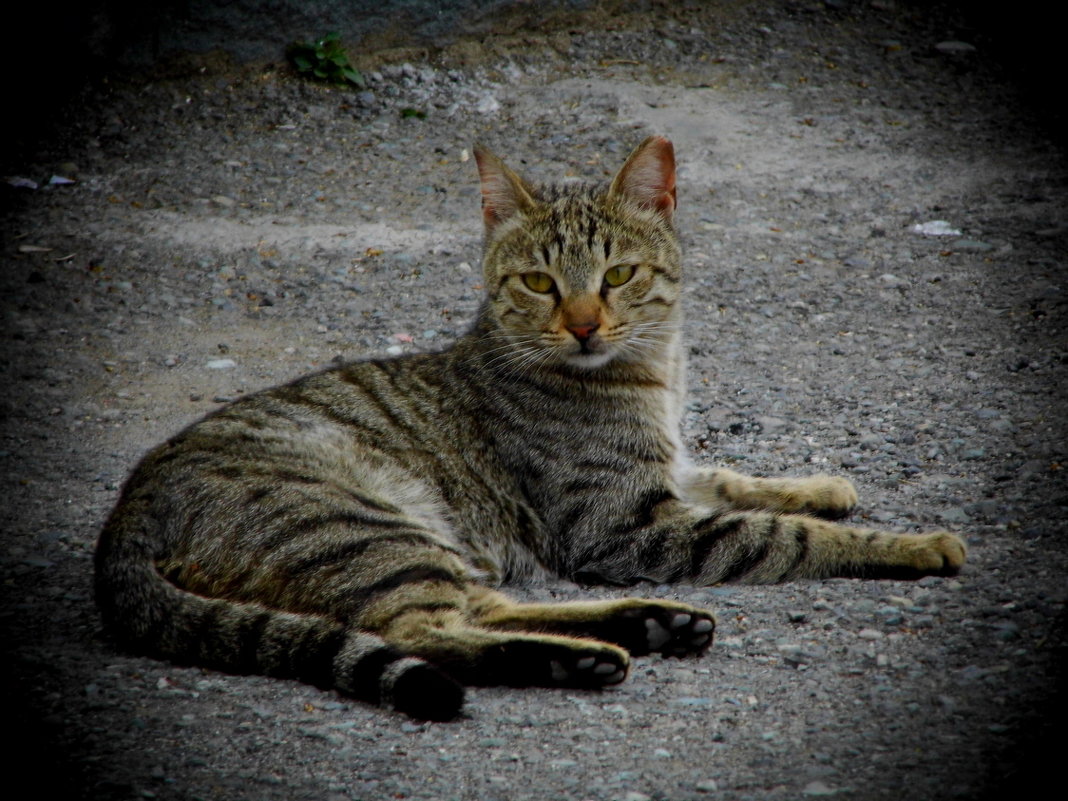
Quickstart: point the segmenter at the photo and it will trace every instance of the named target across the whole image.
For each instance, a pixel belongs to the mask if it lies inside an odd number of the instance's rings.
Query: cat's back
[[[354,362],[244,397],[205,417],[151,451],[133,473],[105,534],[105,541],[118,537],[151,539],[165,574],[169,565],[198,565],[205,576],[213,563],[218,576],[246,575],[239,583],[251,597],[264,592],[248,579],[265,558],[299,560],[302,555],[279,547],[321,549],[331,522],[374,524],[374,531],[409,526],[434,532],[472,568],[499,579],[516,572],[529,572],[540,559],[514,538],[517,531],[538,542],[542,521],[520,501],[513,477],[503,467],[488,431],[483,399],[487,391],[473,370],[464,339],[449,351],[384,360]],[[218,586],[202,586],[200,575],[170,576],[176,583],[218,595]]]

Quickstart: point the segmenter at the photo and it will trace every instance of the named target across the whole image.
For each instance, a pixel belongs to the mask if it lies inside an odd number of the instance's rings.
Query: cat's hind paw
[[[680,656],[705,651],[711,644],[715,623],[710,615],[695,615],[679,612],[667,616],[670,620],[654,617],[647,617],[645,621],[649,651],[667,655]]]
[[[616,659],[615,655],[591,654],[584,655],[572,654],[567,658],[560,660],[550,660],[550,667],[553,682],[561,686],[587,688],[615,685],[623,681],[627,676],[628,664],[623,660]]]
[[[585,639],[535,636],[502,643],[484,656],[483,675],[476,683],[502,684],[520,687],[527,686],[564,687],[583,689],[595,689],[618,684],[627,677],[630,661],[625,651],[608,643]]]
[[[622,612],[614,625],[611,638],[635,655],[658,653],[668,656],[682,656],[701,653],[708,649],[712,642],[715,626],[714,616],[708,611],[682,604],[659,602],[638,603]]]

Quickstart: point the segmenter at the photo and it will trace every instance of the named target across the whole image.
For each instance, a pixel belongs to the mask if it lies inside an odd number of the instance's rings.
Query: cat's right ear
[[[481,180],[482,206],[483,217],[487,233],[492,232],[497,226],[518,214],[533,207],[535,203],[530,189],[524,181],[504,164],[497,156],[477,143],[473,149]]]

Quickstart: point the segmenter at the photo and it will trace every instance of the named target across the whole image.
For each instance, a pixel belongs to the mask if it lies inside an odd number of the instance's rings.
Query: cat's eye
[[[551,276],[542,272],[531,272],[522,274],[522,279],[527,288],[538,293],[546,293],[551,292],[555,285]]]
[[[617,287],[622,285],[629,281],[633,276],[635,271],[634,265],[625,264],[615,266],[606,271],[604,278],[604,282],[610,287]]]

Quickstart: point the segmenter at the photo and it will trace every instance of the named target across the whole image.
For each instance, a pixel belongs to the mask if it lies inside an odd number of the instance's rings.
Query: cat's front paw
[[[852,483],[845,478],[823,474],[820,474],[806,478],[797,480],[785,494],[783,511],[812,515],[826,518],[835,519],[847,516],[855,507],[858,501],[858,495]]]
[[[909,537],[910,542],[905,546],[910,567],[925,575],[956,575],[966,560],[966,547],[962,539],[952,533],[942,531]]]

